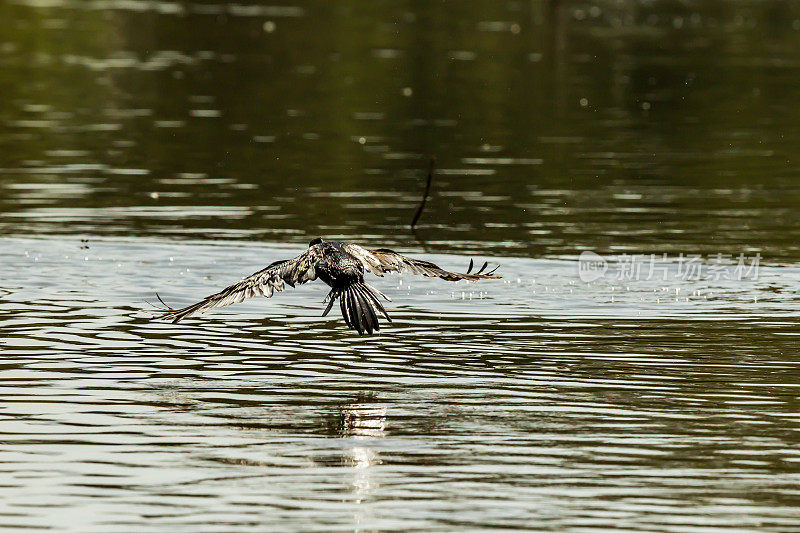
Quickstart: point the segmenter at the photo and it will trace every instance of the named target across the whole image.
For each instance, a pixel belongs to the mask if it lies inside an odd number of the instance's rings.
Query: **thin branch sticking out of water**
[[[431,157],[428,171],[426,184],[423,196],[420,204],[411,222],[410,226],[411,230],[413,230],[425,207],[430,191],[433,175],[434,167],[436,159],[435,157]]]

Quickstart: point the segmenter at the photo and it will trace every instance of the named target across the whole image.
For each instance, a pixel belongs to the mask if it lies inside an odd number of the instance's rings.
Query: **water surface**
[[[794,2],[472,2],[297,2],[285,4],[133,1],[13,0],[0,4],[0,484],[0,527],[81,531],[382,531],[484,529],[700,531],[795,531],[800,520],[800,375],[797,353],[800,268],[797,103],[800,5]],[[392,247],[460,271],[471,257],[499,264],[503,279],[471,284],[398,276],[370,280],[391,298],[392,323],[370,338],[353,335],[335,313],[321,318],[326,287],[314,283],[175,325],[152,321],[145,311],[157,290],[170,305],[186,305],[278,259],[294,256],[316,235]],[[408,231],[431,155],[437,157],[432,196],[415,234]],[[580,254],[590,249],[609,262],[605,275],[589,282],[579,276]],[[759,263],[753,275],[735,276],[738,257]],[[659,275],[626,269],[633,261],[645,268],[656,257]],[[688,276],[686,259],[695,255],[702,271]]]

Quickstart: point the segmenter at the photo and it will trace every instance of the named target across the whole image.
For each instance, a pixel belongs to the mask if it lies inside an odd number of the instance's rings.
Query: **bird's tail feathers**
[[[368,289],[384,298],[387,301],[392,301],[389,297],[376,288],[364,283],[364,284]],[[387,318],[388,320],[388,315]]]
[[[366,333],[370,334],[380,330],[377,312],[381,313],[390,323],[390,317],[382,305],[376,294],[377,293],[386,298],[382,293],[362,282],[355,282],[343,288],[335,288],[331,290],[327,298],[328,304],[322,316],[326,316],[330,311],[335,300],[339,298],[340,308],[344,319],[348,327],[357,331],[360,335]]]

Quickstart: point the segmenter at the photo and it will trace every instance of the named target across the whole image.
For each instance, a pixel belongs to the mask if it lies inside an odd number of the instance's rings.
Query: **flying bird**
[[[294,286],[319,279],[332,288],[324,301],[327,305],[322,316],[327,316],[337,298],[346,324],[361,335],[379,330],[378,312],[390,322],[392,321],[377,296],[392,301],[378,290],[364,283],[364,275],[367,271],[381,277],[387,272],[411,273],[429,277],[438,277],[447,281],[491,279],[500,278],[492,274],[498,267],[486,272],[487,262],[476,273],[471,273],[474,264],[471,259],[467,273],[449,272],[430,262],[410,258],[387,249],[367,250],[353,243],[324,241],[320,238],[315,238],[303,253],[292,259],[278,261],[230,286],[192,305],[179,309],[171,308],[157,296],[165,308],[159,308],[156,318],[170,320],[175,323],[193,315],[242,301],[247,298],[259,296],[271,297],[275,291],[284,291],[284,285]]]

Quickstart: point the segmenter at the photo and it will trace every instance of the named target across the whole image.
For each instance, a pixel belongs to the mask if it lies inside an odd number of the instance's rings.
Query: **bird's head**
[[[310,247],[320,244],[323,242],[323,239],[319,237],[317,237],[310,241],[309,246]]]

